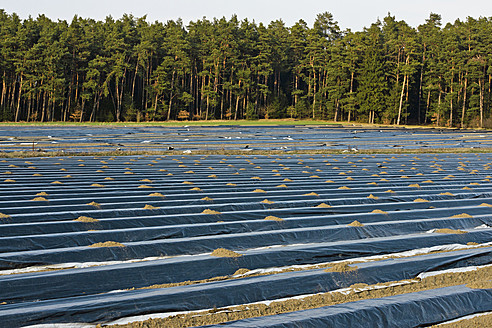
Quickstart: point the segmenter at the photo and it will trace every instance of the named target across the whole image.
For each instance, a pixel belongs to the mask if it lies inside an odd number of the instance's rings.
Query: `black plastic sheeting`
[[[262,317],[241,320],[218,325],[204,326],[209,328],[216,327],[253,328],[267,327],[271,328],[314,327],[351,327],[355,328],[382,327],[390,327],[409,328],[426,326],[480,312],[490,311],[492,307],[492,289],[469,289],[465,285],[430,290],[376,299],[365,300],[320,308]]]
[[[222,223],[178,225],[161,227],[130,228],[82,232],[60,233],[36,235],[5,237],[0,240],[0,253],[41,250],[42,249],[58,249],[62,244],[65,248],[83,246],[114,239],[122,243],[130,243],[134,240],[147,241],[155,243],[156,248],[161,247],[161,241],[166,239],[164,255],[180,255],[177,251],[173,250],[174,244],[184,242],[188,244],[187,254],[195,254],[211,248],[206,246],[210,239],[221,245],[220,239],[227,238],[230,244],[235,244],[239,249],[246,234],[248,244],[247,248],[260,247],[273,244],[286,245],[294,242],[299,243],[310,243],[328,241],[355,240],[363,238],[371,238],[413,234],[434,229],[450,228],[455,229],[471,229],[483,225],[492,226],[492,214],[465,218],[435,218],[427,219],[423,218],[401,221],[367,223],[363,228],[355,229],[347,224],[351,223],[355,218],[341,218],[329,225],[328,217],[319,217],[304,219],[300,222],[293,222],[289,219],[279,223],[267,220],[241,221],[226,224]],[[200,244],[196,247],[192,246],[197,239]],[[58,253],[64,250],[53,250]]]
[[[143,126],[139,127],[96,127],[92,126],[62,127],[34,127],[4,126],[0,127],[0,150],[7,151],[39,149],[45,151],[62,150],[76,152],[86,151],[123,150],[167,150],[169,146],[177,150],[196,150],[243,149],[248,145],[248,149],[275,150],[284,150],[353,149],[411,149],[446,148],[474,148],[489,147],[491,138],[489,131],[468,131],[443,129],[368,128],[338,125],[319,126],[187,126],[184,122],[182,127]]]
[[[96,322],[113,320],[125,316],[143,314],[156,311],[169,312],[205,309],[253,302],[261,300],[270,300],[293,296],[323,292],[344,288],[356,283],[365,283],[372,284],[412,278],[423,272],[472,265],[490,264],[490,249],[471,250],[422,256],[357,264],[358,271],[340,272],[326,272],[322,269],[293,272],[225,281],[157,289],[118,291],[97,295],[94,290],[89,289],[92,295],[65,298],[59,290],[45,290],[49,295],[42,297],[48,299],[50,295],[59,295],[57,300],[31,301],[36,299],[36,291],[24,287],[25,293],[35,293],[25,297],[32,302],[25,303],[9,304],[0,308],[0,321],[9,325],[15,321],[20,325],[31,324],[39,322],[59,323],[68,322]],[[19,311],[22,311],[22,319],[19,319]],[[11,291],[2,292],[15,292],[15,287]]]
[[[178,260],[141,262],[134,265],[124,264],[88,268],[5,276],[0,276],[1,291],[0,296],[3,301],[12,303],[96,294],[112,290],[138,288],[159,284],[187,280],[196,280],[217,275],[230,275],[243,265],[252,265],[253,258],[230,259],[202,256],[198,257]],[[274,299],[272,295],[280,292],[284,295],[296,295],[314,292],[320,283],[324,291],[345,287],[357,282],[374,283],[413,278],[422,272],[474,265],[483,265],[492,263],[492,249],[484,248],[457,251],[446,253],[380,261],[372,263],[357,264],[360,268],[355,276],[328,275],[322,270],[305,271],[262,277],[268,283],[260,289],[264,292],[262,298],[248,297],[247,301]],[[201,297],[189,302],[190,308],[181,308],[181,310],[198,309],[202,306],[214,306],[218,304],[200,304]],[[249,295],[247,291],[255,285],[247,283],[245,289],[236,291],[240,294]],[[225,296],[220,293],[208,300],[220,300]],[[136,270],[140,278],[137,282],[132,276]],[[233,283],[243,287],[243,280],[237,280]],[[311,283],[305,282],[303,277],[312,277]],[[277,289],[278,285],[284,284],[289,287]],[[375,270],[381,270],[379,275]],[[129,271],[133,266],[134,272]],[[169,304],[178,304],[174,301]]]
[[[188,254],[198,254],[212,251],[217,248],[232,248],[237,251],[273,245],[277,245],[283,241],[287,245],[301,242],[295,232],[280,234],[276,238],[269,231],[255,236],[249,234],[219,235],[212,237],[202,237],[126,243],[124,247],[89,247],[85,246],[17,252],[9,252],[0,254],[0,269],[20,268],[28,266],[73,262],[89,262],[94,259],[101,261],[118,261],[156,256],[172,256]],[[492,241],[492,229],[479,230],[457,235],[444,235],[427,233],[368,238],[363,229],[352,228],[348,230],[359,235],[359,239],[320,243],[311,252],[320,253],[316,258],[325,260],[345,258],[343,254],[354,256],[360,256],[380,254],[387,250],[400,251],[431,246],[436,244],[476,242],[481,243]],[[311,234],[318,234],[320,229],[311,229]],[[287,253],[285,248],[282,253]]]

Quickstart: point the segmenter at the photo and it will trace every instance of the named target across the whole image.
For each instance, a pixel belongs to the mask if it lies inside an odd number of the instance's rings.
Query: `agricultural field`
[[[385,127],[368,128],[361,126],[302,125],[298,126],[200,126],[194,125],[186,126],[93,126],[89,125],[65,126],[19,126],[8,125],[0,127],[0,151],[7,152],[23,152],[21,151],[80,153],[95,152],[133,152],[137,151],[156,152],[172,149],[176,151],[276,151],[287,152],[298,151],[313,152],[342,151],[361,151],[382,150],[388,152],[411,150],[416,151],[428,151],[436,149],[461,151],[473,149],[477,150],[490,149],[492,142],[492,132],[483,130],[466,130],[407,128],[398,129]]]
[[[22,150],[22,145],[6,146],[8,139],[14,144],[33,140],[44,150],[35,157],[0,157],[0,320],[2,327],[93,327],[99,326],[132,327],[322,327],[405,327],[430,326],[466,317],[477,326],[491,325],[492,300],[492,153],[485,152],[492,137],[487,131],[386,130],[315,127],[238,127],[208,128],[204,127],[103,129],[91,127],[86,130],[1,127],[1,146],[5,154]],[[150,144],[176,148],[155,153],[126,156],[109,156],[105,147],[91,146],[96,140],[132,146],[124,150],[147,150]],[[86,135],[87,148],[73,144],[74,153],[58,157],[59,150],[37,140],[47,133],[60,144]],[[371,149],[394,148],[395,143],[419,153],[371,153]],[[290,152],[293,148],[309,152],[312,144],[341,151],[335,154]],[[444,153],[438,150],[460,146],[463,152]],[[254,150],[284,150],[273,154]],[[195,136],[190,146],[179,138],[189,139]],[[248,136],[238,144],[233,138]],[[436,153],[423,152],[423,148],[435,149]],[[212,151],[202,154],[194,153],[204,149]],[[220,148],[238,153],[214,151]]]

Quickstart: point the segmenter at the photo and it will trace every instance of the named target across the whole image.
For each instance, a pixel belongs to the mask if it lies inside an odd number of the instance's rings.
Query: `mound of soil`
[[[242,255],[233,251],[223,248],[218,248],[211,253],[211,256],[220,257],[238,257],[242,256]]]
[[[91,217],[84,216],[80,216],[80,217],[74,220],[75,221],[89,223],[95,222],[99,222],[99,220],[97,219],[95,219]]]

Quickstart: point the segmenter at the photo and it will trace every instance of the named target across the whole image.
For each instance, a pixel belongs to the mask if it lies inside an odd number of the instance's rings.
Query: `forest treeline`
[[[205,18],[184,25],[181,20],[149,23],[145,17],[136,18],[128,14],[117,20],[107,17],[103,22],[75,16],[70,23],[63,20],[53,21],[43,15],[23,20],[0,9],[0,121],[145,121],[280,118],[314,119],[394,124],[416,123],[460,127],[476,127],[491,126],[492,84],[492,18],[457,20],[442,27],[440,14],[431,14],[422,25],[414,28],[390,15],[357,32],[342,30],[329,12],[319,14],[311,28],[302,19],[289,28],[280,19],[267,25],[245,19],[241,21],[236,17],[209,20]]]

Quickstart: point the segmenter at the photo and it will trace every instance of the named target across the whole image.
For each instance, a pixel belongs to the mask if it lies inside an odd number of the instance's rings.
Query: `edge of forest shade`
[[[64,122],[60,121],[46,122],[0,122],[0,126],[54,126],[129,126],[167,126],[172,127],[195,126],[219,126],[224,125],[229,126],[251,126],[264,125],[268,126],[311,125],[323,125],[334,126],[344,128],[348,128],[361,127],[369,129],[391,128],[392,129],[425,129],[433,130],[437,129],[441,130],[490,131],[491,129],[475,127],[470,127],[464,128],[443,126],[427,125],[402,125],[380,124],[374,124],[359,122],[336,121],[301,119],[260,119],[258,120],[212,120],[186,121],[157,121],[135,122],[131,121],[117,122]]]

